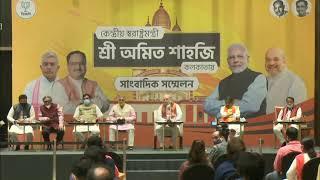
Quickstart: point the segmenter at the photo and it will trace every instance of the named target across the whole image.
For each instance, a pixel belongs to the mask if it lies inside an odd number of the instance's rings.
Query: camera
[[[227,124],[221,123],[223,124],[220,124],[216,126],[216,130],[220,132],[220,135],[224,137],[227,142],[230,131]]]
[[[217,121],[211,121],[211,125],[212,127],[216,127],[217,125]]]
[[[217,124],[216,129],[219,131],[229,131],[228,125],[223,123],[218,125]]]
[[[125,119],[117,119],[117,123],[121,125],[124,124],[125,124]]]

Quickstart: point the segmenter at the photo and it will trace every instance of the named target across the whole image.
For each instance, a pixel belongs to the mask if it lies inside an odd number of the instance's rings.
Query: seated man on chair
[[[297,152],[301,153],[302,151],[300,142],[298,140],[298,131],[297,129],[293,127],[289,127],[286,131],[286,137],[288,142],[289,143],[284,146],[280,148],[277,152],[274,162],[273,167],[274,167],[274,171],[267,174],[265,178],[266,180],[281,179],[281,176],[282,174],[286,174],[286,172],[282,172],[282,164],[283,158],[287,155],[292,152]]]
[[[221,119],[218,121],[223,122],[232,122],[236,121],[240,119],[240,111],[239,106],[235,106],[234,103],[234,99],[229,97],[225,100],[225,106],[222,106],[220,109]]]
[[[208,154],[208,158],[210,162],[214,165],[216,161],[217,161],[219,157],[227,153],[227,146],[229,134],[229,130],[227,125],[226,124],[222,124],[217,126],[215,131],[212,134],[213,146],[209,152]]]
[[[129,131],[128,140],[128,148],[129,150],[133,150],[134,142],[134,127],[133,123],[136,118],[136,114],[135,111],[132,106],[126,103],[125,102],[125,97],[119,95],[118,99],[118,103],[113,106],[109,113],[110,120],[115,121],[119,121],[123,120],[124,125],[118,125],[118,129],[116,125],[111,125],[109,129],[109,140],[111,141],[115,141],[115,135],[117,130],[121,130]]]
[[[225,101],[225,106],[222,106],[220,109],[221,118],[219,120],[220,123],[226,122],[233,122],[240,121],[240,110],[239,106],[235,106],[234,104],[234,100],[233,98],[227,97],[227,98]],[[240,134],[240,125],[236,124],[230,124],[229,127],[230,130],[234,130],[236,132],[235,135],[235,136],[239,136]]]
[[[282,145],[286,145],[284,144],[286,143],[282,133],[283,125],[283,124],[277,122],[287,121],[288,122],[292,122],[301,120],[302,114],[302,112],[301,107],[294,105],[294,98],[292,97],[287,97],[286,100],[286,105],[279,113],[277,119],[276,124],[273,129],[274,133],[279,140]],[[296,128],[297,130],[298,128],[298,126],[293,124],[289,126]]]
[[[23,94],[19,96],[19,103],[11,107],[7,116],[8,121],[9,121],[14,124],[10,127],[9,132],[9,139],[13,142],[18,142],[18,138],[17,135],[25,134],[27,138],[27,142],[32,142],[33,138],[33,128],[29,125],[24,127],[19,125],[18,123],[25,122],[29,122],[34,120],[35,118],[35,113],[34,109],[31,104],[27,104],[27,96]],[[29,146],[28,144],[24,146],[25,150],[29,150]],[[20,145],[17,145],[15,150],[20,150]]]
[[[170,122],[181,121],[182,116],[182,112],[180,107],[177,103],[173,102],[173,101],[170,95],[166,94],[165,96],[164,94],[164,101],[160,106],[158,109],[157,117],[156,121],[166,122]],[[176,139],[178,135],[179,131],[179,129],[178,125],[171,125],[169,124],[165,126],[165,131],[169,131],[172,136],[172,141],[169,147],[170,148],[174,148],[176,145]],[[156,127],[156,133],[159,140],[160,148],[160,149],[163,148],[164,143],[163,134],[163,126],[159,124]]]
[[[47,145],[47,150],[51,150],[50,137],[49,139],[50,133],[57,133],[56,139],[57,143],[61,143],[62,140],[64,135],[64,120],[63,111],[61,106],[52,102],[52,98],[49,96],[44,96],[42,100],[44,104],[40,106],[39,119],[44,124],[44,128],[42,131],[42,133],[44,141]]]
[[[84,94],[83,97],[83,103],[78,106],[77,107],[74,114],[73,118],[77,121],[83,123],[96,123],[99,119],[103,117],[103,115],[101,111],[97,105],[92,102],[91,97],[89,94]],[[90,126],[84,125],[77,125],[79,126],[75,126],[75,128],[73,131],[75,134],[78,140],[83,143],[81,147],[82,149],[85,148],[86,139],[84,133],[90,133],[93,135],[98,135],[99,137],[100,131],[99,126],[97,125],[88,125]]]

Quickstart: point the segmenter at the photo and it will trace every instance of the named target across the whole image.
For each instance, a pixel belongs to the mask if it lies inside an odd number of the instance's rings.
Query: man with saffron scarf
[[[232,122],[239,121],[240,119],[240,110],[239,106],[235,106],[234,103],[234,99],[229,97],[225,100],[225,104],[227,105],[221,107],[220,110],[221,117],[219,121],[221,122],[219,123],[228,122]],[[240,125],[236,124],[230,124],[229,127],[230,130],[235,130],[235,136],[239,136],[240,134]]]
[[[85,76],[87,69],[86,67],[87,63],[86,56],[83,52],[79,51],[71,51],[67,56],[67,63],[69,75],[59,81],[62,85],[64,89],[66,96],[65,102],[62,104],[64,108],[64,114],[73,114],[76,108],[80,104],[80,100],[83,94],[89,94],[92,99],[93,103],[97,105],[102,112],[106,112],[109,107],[109,103],[101,88],[99,86],[96,81],[88,80]]]
[[[278,115],[277,122],[287,121],[291,122],[292,121],[298,121],[300,120],[302,116],[302,112],[301,107],[295,105],[294,102],[294,98],[292,97],[287,97],[286,100],[286,106],[280,111]],[[286,142],[282,133],[283,124],[282,124],[279,123],[274,126],[273,130],[276,136],[279,140],[281,144],[285,145],[285,141]],[[298,129],[298,126],[293,124],[290,126]]]
[[[226,105],[221,107],[220,111],[221,117],[220,122],[233,122],[239,120],[240,116],[240,111],[239,106],[235,106],[234,103],[234,99],[229,97],[225,100]]]
[[[171,96],[169,94],[165,94],[167,95],[164,95],[164,102],[162,103],[158,109],[157,117],[157,121],[163,121],[161,122],[169,121],[173,121],[173,122],[177,121],[181,121],[182,116],[182,112],[180,106],[172,100]],[[178,125],[166,125],[164,128],[165,128],[165,132],[168,131],[172,136],[172,141],[169,147],[170,148],[174,148],[176,144],[176,139],[178,135],[180,126]],[[160,149],[163,148],[164,142],[163,135],[163,126],[158,124],[156,127],[156,132],[158,140],[159,138]]]

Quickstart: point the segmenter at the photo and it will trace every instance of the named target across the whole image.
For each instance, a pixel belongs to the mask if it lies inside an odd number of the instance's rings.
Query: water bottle
[[[259,153],[262,154],[262,144],[264,144],[264,140],[261,138],[259,138]]]

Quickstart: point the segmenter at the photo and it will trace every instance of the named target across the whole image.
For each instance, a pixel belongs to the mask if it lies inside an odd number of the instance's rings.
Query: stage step
[[[181,165],[186,159],[187,155],[185,154],[176,154],[142,154],[134,156],[134,155],[129,156],[127,163],[127,179],[130,180],[164,180],[162,179],[169,180],[177,180],[178,178],[179,169]]]
[[[128,170],[175,170],[179,169],[180,165],[186,160],[184,159],[141,159],[136,159],[134,160],[130,159],[132,160],[127,160],[127,164]]]
[[[127,174],[127,180],[164,180],[177,180],[178,178],[178,176],[179,170],[141,170],[129,171],[128,169]]]

